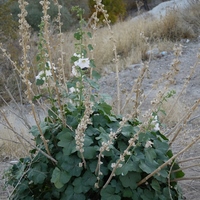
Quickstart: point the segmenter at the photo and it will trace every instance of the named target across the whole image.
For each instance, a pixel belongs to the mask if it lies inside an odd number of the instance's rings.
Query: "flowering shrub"
[[[41,26],[41,32],[44,32],[44,37],[40,45],[40,55],[38,55],[39,67],[43,66],[36,77],[36,86],[40,89],[46,89],[31,99],[31,84],[27,79],[28,69],[22,76],[27,84],[27,95],[35,116],[33,100],[40,104],[40,98],[44,96],[43,92],[48,92],[48,114],[45,119],[40,124],[36,118],[36,124],[30,130],[35,142],[35,147],[31,149],[30,156],[23,158],[8,171],[6,175],[8,180],[7,184],[12,185],[14,189],[11,195],[12,199],[38,200],[42,199],[77,200],[93,199],[112,200],[128,199],[139,200],[151,199],[153,200],[160,199],[164,200],[173,199],[181,199],[181,195],[178,189],[176,179],[184,175],[176,162],[169,145],[168,140],[160,131],[158,118],[155,112],[149,115],[149,120],[145,123],[140,122],[134,115],[123,116],[113,113],[112,109],[98,93],[98,80],[100,76],[95,70],[94,60],[87,58],[87,50],[92,51],[92,45],[88,45],[88,50],[83,43],[83,38],[85,34],[81,26],[74,35],[75,39],[77,40],[76,47],[77,52],[71,58],[72,65],[71,80],[65,81],[63,74],[59,76],[61,70],[53,64],[49,50],[48,38],[45,34],[45,21],[49,17],[44,17],[44,26]],[[44,10],[48,8],[48,4],[45,0],[40,3],[44,6]],[[75,8],[81,20],[82,26],[81,9]],[[24,63],[27,64],[26,55]],[[23,69],[27,69],[25,64]],[[90,70],[90,75],[86,72]]]

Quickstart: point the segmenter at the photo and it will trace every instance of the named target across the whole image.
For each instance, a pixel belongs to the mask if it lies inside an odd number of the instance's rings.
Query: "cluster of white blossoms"
[[[78,58],[78,60],[74,62],[74,65],[72,67],[72,75],[76,77],[80,76],[80,74],[77,70],[77,68],[79,68],[83,70],[90,68],[90,62],[89,58],[83,58],[83,55],[79,54],[76,54],[76,52],[73,56]]]
[[[45,65],[45,70],[40,71],[38,75],[36,76],[36,80],[41,80],[45,81],[50,77],[52,77],[52,72],[51,71],[52,67],[50,62],[48,60]],[[53,66],[54,72],[56,70],[55,66],[54,68]]]

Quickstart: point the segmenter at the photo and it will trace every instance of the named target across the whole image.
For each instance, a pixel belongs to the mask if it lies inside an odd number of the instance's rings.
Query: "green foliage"
[[[93,108],[94,112],[91,116],[92,124],[88,126],[85,132],[85,140],[84,144],[85,150],[84,154],[87,165],[87,168],[80,167],[81,159],[79,152],[76,149],[74,129],[78,126],[78,120],[68,120],[68,126],[73,127],[73,130],[63,127],[58,120],[55,124],[46,121],[40,125],[46,139],[49,141],[48,144],[51,154],[57,161],[56,165],[35,149],[31,150],[31,157],[20,159],[19,163],[14,165],[9,173],[9,181],[8,183],[16,187],[13,195],[13,199],[46,199],[119,199],[123,198],[130,199],[166,199],[170,199],[170,194],[175,199],[179,199],[179,194],[176,188],[176,183],[169,186],[168,181],[169,172],[170,168],[175,169],[179,168],[177,164],[173,166],[169,165],[162,169],[145,184],[138,187],[137,183],[143,178],[152,172],[172,156],[169,150],[168,140],[158,131],[150,131],[145,133],[141,133],[135,146],[131,150],[131,155],[127,156],[122,167],[117,169],[116,174],[110,183],[106,188],[102,188],[112,170],[111,165],[119,158],[120,154],[128,144],[129,139],[134,136],[135,132],[134,130],[140,122],[136,121],[132,122],[128,121],[124,128],[119,134],[109,152],[105,152],[102,162],[101,169],[103,173],[100,179],[99,189],[93,186],[97,180],[95,173],[95,169],[97,164],[97,156],[103,141],[107,141],[109,137],[110,129],[116,130],[119,126],[119,124],[122,119],[112,114],[109,106],[104,102],[96,104]],[[35,139],[37,146],[44,150],[44,147],[37,127],[33,126],[31,132]],[[78,111],[85,108],[77,107],[73,112],[66,104],[66,118],[76,118]],[[182,172],[170,173],[170,177],[179,178],[184,175]],[[154,145],[145,149],[145,143],[150,140]]]
[[[41,17],[43,16],[42,11],[42,7],[40,3],[40,0],[36,0],[32,1],[33,0],[28,0],[29,5],[26,7],[28,14],[26,18],[27,21],[33,29],[35,31],[39,31],[39,26],[41,22]],[[63,3],[63,7],[61,9],[61,20],[63,24],[62,29],[62,31],[66,31],[70,29],[73,25],[77,23],[77,20],[70,11],[70,10],[72,6],[70,3],[69,5],[64,3],[64,1],[61,1],[61,6]],[[50,16],[52,25],[54,22],[54,20],[58,13],[58,11],[57,6],[52,3],[54,1],[49,1],[51,2],[50,7],[49,11],[48,9],[48,13]],[[20,12],[19,6],[17,2],[16,2],[11,5],[11,9],[13,16],[15,20],[18,20],[18,15]]]
[[[102,0],[103,5],[105,6],[104,8],[107,12],[109,16],[109,21],[110,19],[111,23],[114,23],[121,18],[123,18],[126,14],[126,6],[123,0]],[[91,13],[93,13],[95,9],[94,6],[96,4],[94,0],[89,0],[88,2]],[[104,18],[104,17],[102,13],[99,13],[98,15],[98,19],[102,22]]]

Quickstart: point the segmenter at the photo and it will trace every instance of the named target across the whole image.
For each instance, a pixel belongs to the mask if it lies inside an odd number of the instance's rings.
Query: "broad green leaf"
[[[125,135],[124,136],[129,138],[130,137],[135,133],[134,127],[131,125],[125,125],[122,129],[121,133],[123,134],[121,135]]]
[[[143,194],[141,194],[141,196],[142,200],[151,200],[149,199],[153,200],[157,200],[155,198],[155,192],[150,190],[145,189],[144,191],[143,189]]]
[[[150,162],[147,160],[143,161],[141,161],[139,165],[140,168],[145,172],[149,174],[155,170],[157,169],[158,165],[155,161],[151,162]]]
[[[71,156],[64,156],[63,161],[64,159],[64,161],[61,166],[63,170],[67,171],[71,176],[76,176],[76,177],[80,176],[81,172],[82,172],[83,168],[79,167],[79,163],[83,162],[82,161],[80,158],[75,155]]]
[[[33,164],[32,168],[28,171],[27,177],[28,175],[29,180],[31,180],[35,183],[33,184],[42,184],[47,176],[47,165],[44,163],[36,163],[38,164],[34,166]]]
[[[69,185],[65,191],[61,199],[59,200],[85,200],[86,199],[84,194],[79,194],[74,192],[74,190],[73,186]]]
[[[162,154],[166,154],[169,148],[169,147],[168,143],[157,140],[154,140],[153,142],[154,144],[153,145],[155,149],[158,149],[164,153]]]
[[[106,188],[102,189],[100,193],[101,195],[101,200],[121,200],[121,197],[120,196],[115,194],[115,188],[111,187],[113,186],[108,185]]]
[[[74,152],[76,151],[76,147],[75,140],[73,134],[74,133],[70,130],[66,128],[65,128],[58,134],[57,138],[61,141],[58,142],[58,146],[63,147],[63,152],[65,155],[69,155]]]
[[[95,80],[99,80],[101,77],[101,76],[97,71],[93,70],[92,72],[92,76]]]
[[[91,32],[87,32],[88,37],[91,38],[92,38],[92,33]]]
[[[84,153],[83,154],[85,159],[95,159],[97,155],[97,152],[99,148],[98,146],[89,146],[88,148],[88,146],[84,148]]]
[[[123,186],[127,188],[128,187],[130,187],[132,190],[137,188],[137,181],[138,183],[141,179],[141,177],[140,173],[134,172],[130,172],[124,176],[120,175],[119,178]]]
[[[78,40],[80,40],[82,38],[82,34],[80,32],[76,32],[75,34],[74,32],[74,38]]]
[[[133,171],[133,165],[131,161],[129,159],[129,162],[123,163],[122,162],[123,167],[119,168],[118,167],[115,174],[118,175],[126,176],[129,171]]]
[[[30,132],[30,134],[31,132],[33,136],[36,137],[41,134],[40,133],[40,132],[37,126],[32,126]],[[47,122],[41,122],[40,124],[40,128],[41,128],[43,135],[46,131],[47,130],[49,129],[48,123],[47,125]]]
[[[92,137],[90,136],[94,136],[99,134],[99,130],[98,129],[93,127],[94,126],[90,126],[86,129],[85,134],[86,135]]]
[[[161,192],[161,188],[159,182],[157,180],[153,179],[151,183],[151,185],[154,190],[159,193]]]
[[[144,150],[146,158],[149,162],[154,162],[152,161],[156,158],[157,154],[156,156],[155,149],[150,147],[149,148],[145,148]]]
[[[114,189],[115,187],[115,193],[120,193],[123,189],[124,191],[124,189],[120,181],[115,181],[117,180],[113,179],[110,184]]]
[[[95,128],[98,128],[100,126],[101,127],[105,127],[107,122],[107,119],[105,118],[106,117],[101,114],[98,115],[94,115],[92,118],[92,121]]]
[[[94,49],[92,45],[90,44],[88,44],[88,48],[90,52],[91,51]]]
[[[71,178],[70,174],[65,171],[61,171],[60,169],[56,167],[53,171],[52,175],[51,182],[54,183],[55,187],[59,189],[63,187],[65,183],[67,183],[70,179]]]
[[[36,85],[39,86],[43,85],[44,84],[44,80],[42,79],[36,79]]]
[[[84,79],[89,83],[91,87],[97,90],[99,89],[99,86],[97,82],[92,79],[86,78]]]
[[[72,184],[74,187],[74,192],[79,193],[84,193],[88,192],[91,188],[93,188],[94,185],[96,181],[96,176],[90,172],[88,171],[86,171],[83,175],[82,177],[76,178]]]
[[[90,59],[90,66],[91,68],[95,68],[95,66],[96,68],[95,63],[93,59]]]
[[[123,197],[128,197],[126,198],[131,197],[129,198],[133,197],[133,190],[129,189],[131,188],[126,188],[124,189],[123,190]],[[134,200],[135,200],[135,199],[134,198]]]

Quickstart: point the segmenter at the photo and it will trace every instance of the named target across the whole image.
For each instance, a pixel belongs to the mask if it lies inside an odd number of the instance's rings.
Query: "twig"
[[[196,157],[190,158],[183,160],[177,162],[178,164],[189,161],[193,160],[200,159],[200,156],[198,156]]]
[[[200,179],[200,176],[193,176],[195,177],[190,177],[178,178],[171,180],[171,182],[175,182],[187,180],[195,180]]]

